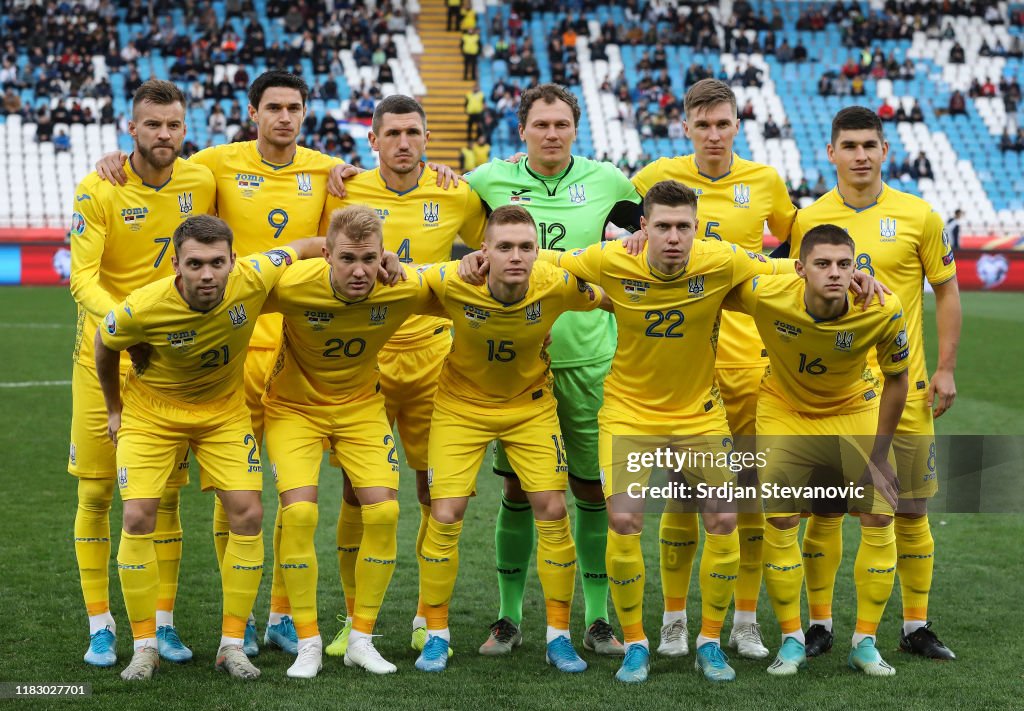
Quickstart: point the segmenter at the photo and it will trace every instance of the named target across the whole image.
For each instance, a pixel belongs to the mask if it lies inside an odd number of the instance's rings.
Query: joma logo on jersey
[[[646,295],[647,291],[650,287],[650,283],[642,281],[627,279],[622,279],[621,282],[625,293],[629,298],[630,301],[639,301],[642,296]]]
[[[384,305],[380,306],[370,306],[370,325],[382,325],[385,321],[389,306]]]
[[[775,328],[782,338],[782,340],[787,341],[800,335],[802,331],[800,328],[788,323],[778,320],[777,319],[774,323]]]
[[[579,184],[571,184],[568,188],[569,197],[571,202],[575,204],[582,204],[586,202],[585,189],[585,185],[581,183]]]
[[[750,199],[750,186],[741,183],[734,186],[734,207],[749,207]]]
[[[424,226],[436,226],[439,222],[439,208],[440,206],[438,202],[429,201],[424,203],[423,204],[423,212]]]
[[[178,195],[179,209],[181,214],[184,215],[191,213],[193,206],[193,194],[190,192],[183,192]]]
[[[263,177],[258,175],[241,173],[237,173],[235,176],[237,186],[244,197],[252,197],[255,191],[259,189],[264,181]]]
[[[897,222],[895,218],[886,217],[880,220],[880,242],[896,242]]]
[[[121,210],[121,214],[124,224],[134,231],[138,231],[142,226],[148,214],[149,210],[145,207],[139,208],[125,208]]]
[[[848,352],[851,350],[855,333],[851,331],[840,331],[836,333],[836,340],[834,350]]]
[[[242,326],[247,322],[247,315],[245,309],[244,304],[240,303],[231,307],[228,312],[229,317],[233,327],[237,329]]]
[[[197,335],[196,330],[188,330],[190,331],[174,332],[167,334],[167,340],[169,345],[173,348],[179,348],[188,347],[194,345]]]
[[[308,173],[297,173],[296,176],[297,185],[300,196],[307,196],[311,194],[312,186],[311,175]]]
[[[542,312],[541,307],[541,301],[536,301],[526,306],[525,310],[526,318],[528,324],[536,323],[540,321]]]
[[[699,275],[688,279],[688,291],[691,297],[699,298],[704,296],[705,275]]]
[[[464,315],[472,328],[478,328],[486,321],[489,316],[489,312],[485,309],[470,305],[464,305]]]
[[[314,331],[323,331],[333,318],[334,314],[331,312],[309,311],[305,311],[304,314],[308,322]]]

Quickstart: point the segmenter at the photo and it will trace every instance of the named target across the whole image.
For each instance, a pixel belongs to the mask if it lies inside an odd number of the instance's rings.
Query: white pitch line
[[[5,322],[0,324],[0,328],[11,329],[17,328],[32,329],[71,329],[75,328],[75,323],[43,323],[21,322]]]
[[[53,381],[32,381],[10,382],[0,382],[0,388],[18,388],[41,387],[63,386],[67,386],[71,384],[71,380],[55,380]]]

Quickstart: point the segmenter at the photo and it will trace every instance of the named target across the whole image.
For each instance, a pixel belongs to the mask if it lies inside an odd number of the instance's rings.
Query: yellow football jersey
[[[104,343],[111,349],[123,350],[137,343],[146,343],[153,346],[148,365],[141,372],[129,371],[126,388],[137,380],[165,397],[189,403],[201,403],[220,398],[243,388],[243,368],[247,350],[258,316],[269,293],[285,271],[285,267],[297,258],[293,249],[285,247],[239,258],[229,276],[222,303],[206,313],[192,310],[178,290],[175,276],[165,278],[136,290],[109,312],[100,331]]]
[[[803,235],[817,224],[835,224],[845,229],[854,240],[857,252],[856,267],[879,279],[898,296],[905,310],[910,350],[909,372],[910,386],[908,401],[926,398],[928,393],[928,374],[925,360],[922,299],[924,278],[935,286],[956,277],[956,268],[953,253],[946,237],[942,218],[922,199],[884,185],[876,202],[867,208],[855,209],[846,205],[838,189],[834,189],[811,205],[799,211],[792,231],[791,257],[798,257]],[[869,365],[877,374],[878,364],[873,354],[869,353]]]
[[[784,242],[789,236],[796,212],[784,181],[774,168],[733,155],[730,171],[719,178],[711,178],[700,172],[694,154],[684,156],[660,158],[642,169],[632,180],[641,197],[656,183],[665,180],[676,180],[694,189],[698,196],[699,235],[706,239],[726,240],[750,251],[760,252],[763,247],[764,226],[767,221],[770,232]],[[736,312],[722,313],[715,365],[724,368],[764,366],[763,346],[749,317]]]
[[[723,299],[734,286],[755,275],[793,271],[791,260],[772,260],[756,252],[743,250],[731,243],[708,240],[695,240],[686,267],[676,275],[660,274],[648,264],[646,247],[638,256],[630,256],[619,242],[604,242],[584,249],[563,253],[541,250],[542,259],[554,261],[577,276],[602,287],[614,304],[619,343],[604,388],[604,404],[622,412],[635,414],[639,421],[676,421],[685,426],[686,420],[700,419],[720,405],[714,386],[714,345],[712,335]]]
[[[264,161],[255,141],[232,143],[209,147],[193,155],[190,160],[208,166],[217,180],[217,214],[229,224],[234,233],[236,253],[242,255],[269,250],[294,240],[317,235],[327,193],[327,180],[331,168],[343,162],[339,159],[299,146],[292,161],[281,166]],[[281,316],[269,315],[260,318],[251,342],[252,348],[276,349],[280,340]]]
[[[113,307],[135,289],[174,273],[171,259],[173,255],[172,234],[186,217],[213,212],[216,190],[213,176],[207,168],[179,159],[174,163],[171,180],[160,186],[147,186],[133,169],[130,161],[126,161],[127,184],[116,188],[93,172],[77,186],[70,234],[72,262],[70,288],[78,307],[77,331],[73,360],[94,368],[94,337],[98,326]],[[121,362],[125,368],[129,362],[126,354]]]
[[[407,280],[390,287],[377,284],[366,298],[355,302],[348,302],[335,292],[330,281],[330,265],[324,260],[316,259],[303,262],[291,268],[282,278],[264,306],[264,312],[278,312],[284,315],[284,335],[279,356],[268,385],[266,400],[314,406],[344,404],[371,396],[380,389],[376,355],[412,313],[444,313],[421,277],[414,271],[407,269]]]
[[[770,363],[760,391],[780,399],[796,413],[818,415],[845,414],[878,407],[880,384],[866,367],[867,354],[876,352],[884,374],[897,374],[908,369],[909,349],[903,309],[898,298],[888,297],[884,306],[875,301],[865,310],[849,301],[847,311],[836,319],[819,320],[807,312],[805,301],[806,281],[795,274],[754,278],[736,287],[724,303],[725,308],[736,308],[753,317],[768,352]]]
[[[571,276],[566,270],[539,261],[534,264],[527,293],[521,301],[506,305],[491,296],[488,285],[473,286],[457,278],[458,261],[424,266],[421,270],[422,277],[435,294],[454,324],[453,348],[442,369],[438,387],[439,391],[462,399],[484,404],[506,403],[532,391],[547,387],[549,363],[543,344],[556,318],[566,311],[589,311],[599,307],[600,299],[592,286]]]
[[[336,209],[355,204],[367,206],[375,210],[382,222],[385,249],[396,253],[403,263],[432,264],[450,260],[453,243],[458,235],[471,248],[478,248],[482,242],[486,216],[482,202],[466,181],[460,181],[458,186],[446,190],[436,186],[437,173],[424,165],[417,186],[400,194],[388,187],[379,169],[364,172],[346,182],[347,198],[328,197],[318,233],[325,236],[332,212]],[[395,335],[388,346],[402,348],[413,345],[434,334],[439,327],[448,327],[447,319],[413,315]]]

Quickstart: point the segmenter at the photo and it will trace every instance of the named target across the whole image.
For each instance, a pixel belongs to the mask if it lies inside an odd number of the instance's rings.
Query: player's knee
[[[363,506],[362,511],[362,518],[364,526],[383,526],[392,527],[397,526],[400,508],[397,500],[392,499],[383,501],[373,504]]]
[[[447,524],[456,523],[463,520],[468,500],[463,498],[447,498],[434,500],[431,505],[431,518],[440,523]]]
[[[87,479],[83,478],[78,480],[78,508],[92,513],[105,514],[109,513],[114,495],[113,489],[114,485],[112,480],[94,479]]]
[[[620,535],[631,535],[640,533],[643,528],[643,514],[631,513],[614,513],[609,511],[608,518],[610,530]]]
[[[141,504],[139,500],[131,500],[125,503],[122,521],[122,527],[125,532],[134,535],[146,535],[154,532],[156,520],[156,505]]]
[[[282,525],[289,528],[300,528],[315,529],[318,522],[318,508],[316,503],[308,501],[299,501],[282,508]]]
[[[503,479],[503,494],[506,500],[512,502],[526,502],[529,500],[527,495],[523,490],[518,477],[512,476],[505,476]]]
[[[605,499],[602,487],[599,481],[591,481],[570,477],[569,480],[571,490],[575,499],[591,503],[604,503]]]
[[[766,518],[766,523],[774,528],[778,530],[789,530],[799,525],[800,518],[799,514],[788,516]]]
[[[529,498],[535,519],[539,520],[554,521],[563,519],[567,516],[567,512],[564,495],[559,492],[545,492],[544,496],[536,494]]]
[[[889,526],[893,521],[893,517],[889,515],[866,513],[862,513],[860,516],[860,522],[862,527],[875,528],[883,528]]]
[[[706,532],[715,535],[727,535],[733,532],[736,528],[736,513],[703,513],[703,520]]]
[[[244,492],[252,496],[240,496],[241,492],[231,492],[234,494],[230,503],[225,502],[231,532],[240,535],[256,535],[261,531],[262,525],[263,509],[258,492]]]
[[[180,489],[167,487],[158,504],[158,511],[161,513],[173,513],[179,510],[180,504]]]

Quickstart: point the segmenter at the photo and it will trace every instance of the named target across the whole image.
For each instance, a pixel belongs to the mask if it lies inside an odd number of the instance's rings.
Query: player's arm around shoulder
[[[551,264],[567,270],[575,276],[585,281],[600,285],[606,256],[616,252],[626,253],[624,247],[619,241],[603,241],[584,248],[565,251],[542,249],[538,251],[538,262]]]

